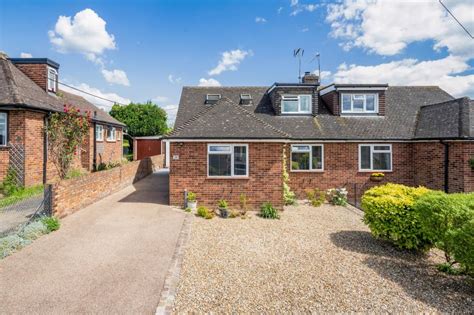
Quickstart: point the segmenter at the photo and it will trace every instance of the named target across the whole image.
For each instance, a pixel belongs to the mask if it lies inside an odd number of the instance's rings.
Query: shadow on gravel
[[[364,260],[364,264],[378,273],[381,277],[392,281],[401,286],[408,295],[435,308],[442,313],[471,313],[474,309],[474,285],[469,283],[467,277],[461,276],[451,276],[438,272],[434,266],[421,259],[410,262],[404,260],[376,257],[369,257]]]
[[[349,230],[347,231],[341,231],[330,234],[330,238],[333,244],[345,250],[362,254],[377,256],[392,257],[400,258],[410,260],[418,259],[423,257],[423,255],[415,252],[405,251],[399,250],[391,245],[390,243],[382,240],[378,240],[373,237],[370,232]]]

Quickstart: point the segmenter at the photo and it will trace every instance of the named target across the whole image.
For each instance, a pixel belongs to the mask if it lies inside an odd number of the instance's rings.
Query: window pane
[[[282,100],[282,112],[297,112],[298,110],[298,101],[288,100]]]
[[[360,156],[361,160],[360,162],[361,168],[362,169],[369,169],[371,168],[370,163],[370,146],[361,146],[360,148],[361,152]]]
[[[312,169],[322,169],[322,147],[320,146],[313,146],[312,149]]]
[[[309,170],[309,152],[307,153],[292,153],[292,169],[295,170]]]
[[[366,95],[366,110],[369,111],[374,111],[375,109],[375,95]]]
[[[364,107],[364,97],[360,95],[353,95],[353,110],[356,111],[363,111]]]
[[[0,124],[6,124],[6,114],[4,113],[0,113]]]
[[[390,146],[374,146],[374,150],[381,150],[388,151],[390,150]]]
[[[7,131],[6,118],[6,114],[2,113],[0,113],[0,145],[6,145]]]
[[[311,110],[310,105],[311,99],[311,95],[301,95],[300,98],[300,111],[307,112],[308,112]]]
[[[293,145],[292,147],[292,151],[295,152],[309,152],[310,150],[310,146],[308,145]]]
[[[244,146],[235,146],[234,149],[234,175],[247,175],[246,168],[247,164],[246,157],[246,149],[248,149]]]
[[[347,94],[344,94],[342,98],[342,103],[343,111],[350,111],[351,109],[351,95]]]
[[[230,146],[210,146],[209,149],[210,152],[230,152],[231,150],[230,151]]]
[[[210,154],[209,157],[209,176],[231,176],[231,155],[229,154]]]
[[[391,162],[390,159],[390,153],[373,153],[373,169],[376,170],[390,170],[390,166]]]

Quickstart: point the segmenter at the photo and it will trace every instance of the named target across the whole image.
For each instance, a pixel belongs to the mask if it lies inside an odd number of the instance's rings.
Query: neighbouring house
[[[59,64],[47,58],[8,58],[5,54],[0,54],[0,183],[4,178],[12,164],[20,172],[23,185],[27,186],[44,183],[55,178],[57,173],[48,155],[48,144],[45,136],[44,127],[50,114],[56,112],[63,112],[65,104],[73,106],[83,112],[89,111],[91,115],[91,122],[88,135],[83,144],[78,150],[74,163],[74,168],[81,168],[87,171],[92,171],[101,163],[105,163],[113,161],[122,161],[122,145],[121,141],[124,124],[113,118],[105,112],[79,96],[60,90],[58,84]]]
[[[225,198],[233,205],[239,205],[239,194],[245,194],[254,208],[267,201],[278,207],[283,207],[283,182],[282,175],[285,165],[289,175],[289,185],[299,198],[305,198],[305,190],[313,188],[325,189],[346,186],[351,194],[360,194],[363,189],[375,184],[371,179],[371,173],[381,172],[385,175],[382,181],[424,186],[450,192],[468,192],[474,190],[474,172],[468,161],[474,157],[474,102],[466,98],[456,99],[437,86],[390,86],[386,84],[335,84],[320,86],[318,77],[307,72],[300,83],[276,83],[269,87],[183,87],[174,130],[165,140],[170,143],[170,204],[182,206],[184,190],[196,192],[200,204],[215,206],[218,199]],[[352,187],[359,187],[359,191],[351,191]]]

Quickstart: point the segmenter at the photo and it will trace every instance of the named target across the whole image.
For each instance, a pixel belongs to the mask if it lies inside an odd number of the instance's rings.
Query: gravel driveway
[[[249,219],[220,219],[206,220],[195,218],[192,225],[192,233],[184,259],[174,308],[176,312],[328,312],[439,312],[470,313],[474,308],[474,289],[464,277],[444,275],[436,271],[434,264],[442,260],[435,252],[424,257],[396,250],[386,243],[373,239],[361,220],[361,213],[356,209],[325,205],[318,208],[303,206],[287,208],[280,220],[265,220],[254,216]]]

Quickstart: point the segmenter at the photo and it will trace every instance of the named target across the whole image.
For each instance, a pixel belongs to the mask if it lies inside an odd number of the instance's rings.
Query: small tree
[[[73,160],[78,148],[83,142],[89,131],[90,112],[81,113],[79,109],[77,109],[72,106],[64,105],[64,112],[58,113],[53,113],[50,117],[47,126],[45,127],[45,131],[48,138],[49,150],[50,155],[61,179],[66,178],[71,166]]]
[[[109,114],[113,117],[127,125],[128,134],[133,137],[140,136],[147,136],[162,135],[169,131],[167,124],[167,115],[164,110],[153,103],[149,101],[143,104],[137,103],[131,103],[128,105],[123,106],[115,104],[112,108]]]

